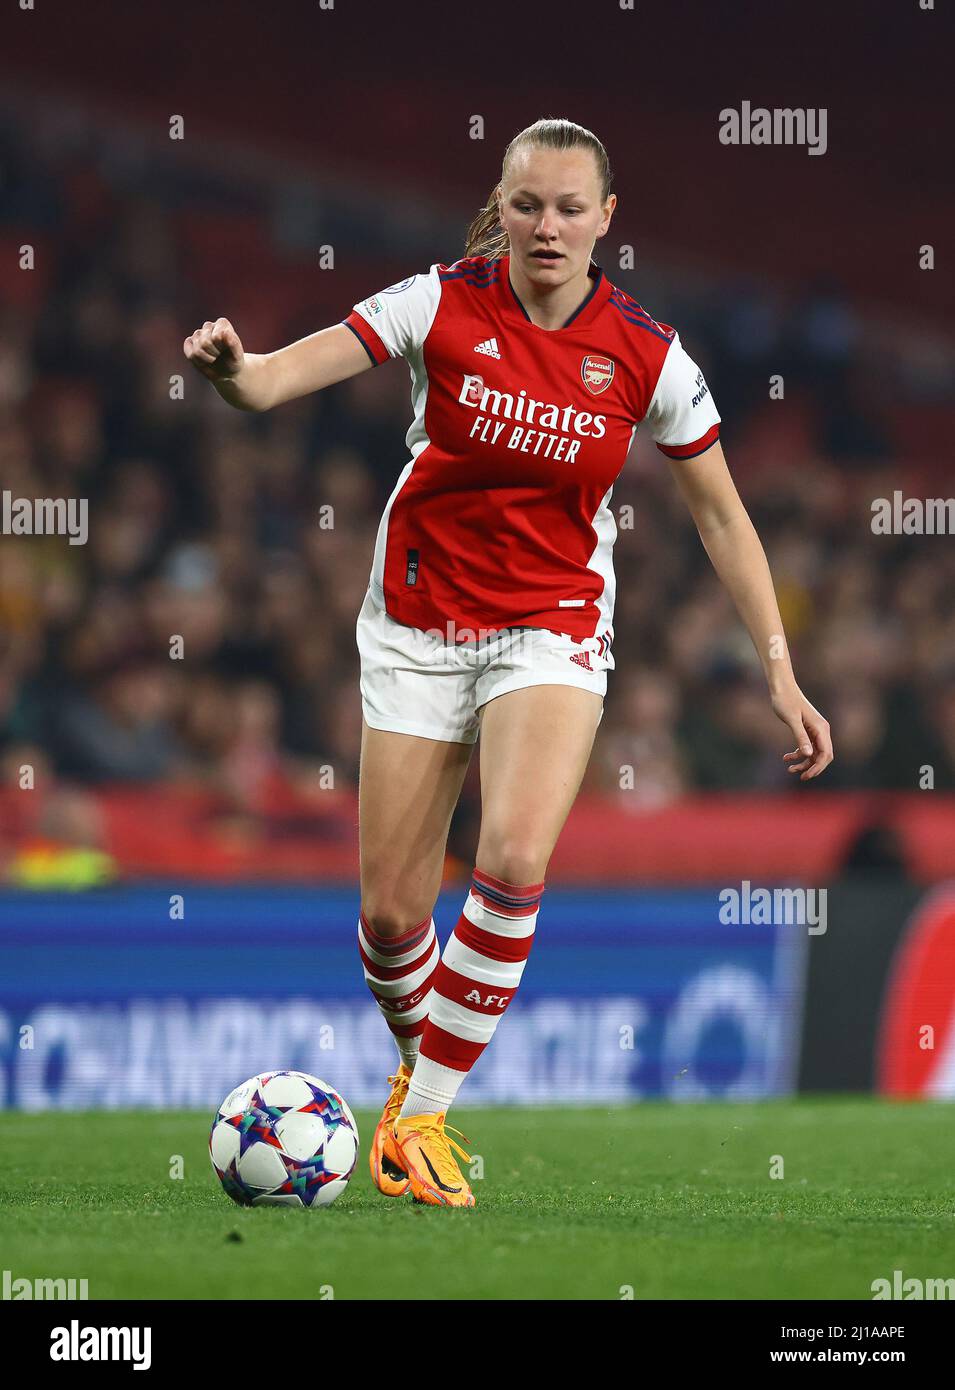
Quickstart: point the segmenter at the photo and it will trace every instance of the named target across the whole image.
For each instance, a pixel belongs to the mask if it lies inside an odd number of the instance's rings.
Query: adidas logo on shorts
[[[583,652],[572,654],[569,659],[589,671],[595,670],[590,663],[590,654],[588,650]]]
[[[499,360],[501,357],[496,338],[491,338],[475,346],[474,350]]]

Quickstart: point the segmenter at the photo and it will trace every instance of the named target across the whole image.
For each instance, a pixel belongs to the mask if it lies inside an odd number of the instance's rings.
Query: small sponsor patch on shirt
[[[563,608],[584,606],[586,601],[583,599],[566,599],[564,600],[559,600],[558,606]]]
[[[376,295],[364,301],[362,307],[371,315],[376,315],[383,312],[383,307]]]

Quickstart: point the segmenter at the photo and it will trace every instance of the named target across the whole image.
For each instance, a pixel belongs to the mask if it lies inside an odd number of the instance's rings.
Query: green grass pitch
[[[672,1105],[651,1102],[620,1109],[460,1109],[456,1117],[483,1163],[475,1210],[448,1211],[380,1197],[370,1183],[364,1146],[348,1192],[326,1212],[237,1208],[222,1192],[207,1157],[208,1117],[199,1113],[5,1114],[0,1123],[0,1267],[19,1277],[87,1277],[90,1298],[322,1298],[470,1298],[621,1299],[631,1288],[635,1299],[871,1299],[871,1282],[900,1268],[906,1277],[955,1277],[955,1112],[944,1103],[890,1103],[867,1099],[803,1099],[755,1104]],[[168,1176],[175,1154],[184,1160],[183,1179]],[[371,1136],[373,1116],[358,1115],[363,1140]],[[784,1160],[784,1178],[769,1177],[774,1155]]]

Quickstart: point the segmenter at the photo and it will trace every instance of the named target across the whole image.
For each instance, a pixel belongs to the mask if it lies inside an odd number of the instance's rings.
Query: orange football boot
[[[470,1161],[470,1155],[445,1133],[445,1112],[396,1119],[394,1126],[394,1142],[401,1167],[407,1174],[414,1200],[429,1205],[473,1207],[475,1203],[473,1194],[454,1157],[454,1151],[466,1161]]]
[[[407,1093],[412,1072],[402,1062],[396,1074],[387,1078],[392,1088],[374,1134],[369,1153],[369,1164],[373,1182],[383,1195],[394,1197],[403,1195],[409,1188],[409,1177],[402,1167],[393,1137],[393,1128]]]

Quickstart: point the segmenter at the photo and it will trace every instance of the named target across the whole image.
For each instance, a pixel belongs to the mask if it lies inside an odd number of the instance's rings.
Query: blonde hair
[[[589,130],[564,118],[541,118],[514,137],[507,147],[502,164],[501,179],[492,191],[485,206],[472,221],[467,233],[464,257],[483,255],[489,260],[495,260],[509,253],[508,235],[500,224],[497,197],[515,155],[522,149],[536,147],[559,150],[588,149],[594,154],[601,191],[601,203],[605,203],[611,192],[612,174],[606,149],[600,140]]]

